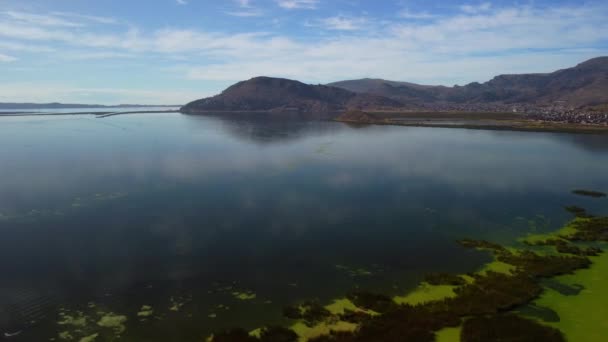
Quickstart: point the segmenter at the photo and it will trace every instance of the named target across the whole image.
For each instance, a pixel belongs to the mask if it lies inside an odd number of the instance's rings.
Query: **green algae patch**
[[[555,342],[565,342],[564,336],[559,330],[539,323],[534,321],[511,314],[475,317],[466,320],[462,328],[461,335],[462,342],[477,342],[500,341],[532,341]]]
[[[572,275],[561,276],[555,279],[568,284],[579,284],[585,287],[579,294],[571,296],[561,294],[553,290],[547,290],[535,303],[540,306],[548,307],[558,313],[561,321],[546,323],[564,332],[568,341],[595,342],[605,342],[608,329],[608,252],[600,256],[592,258],[593,264],[589,269],[581,270]]]
[[[120,334],[126,330],[125,323],[127,321],[127,317],[123,315],[117,315],[110,313],[103,316],[97,323],[98,326],[106,328],[110,328],[114,330],[116,334]]]
[[[88,336],[86,336],[84,337],[79,340],[79,342],[94,342],[100,334],[96,333]]]
[[[451,327],[447,328],[444,328],[440,330],[436,333],[436,337],[435,341],[438,342],[460,342],[461,340],[460,336],[461,334],[462,327]]]
[[[323,322],[315,325],[311,327],[307,325],[303,322],[297,322],[289,328],[294,331],[298,336],[299,341],[303,342],[312,339],[322,336],[331,334],[333,332],[353,332],[357,329],[358,325],[354,323],[342,321],[338,321],[334,322]]]
[[[510,264],[503,262],[495,260],[495,261],[489,263],[484,265],[484,266],[479,272],[479,274],[483,274],[484,275],[488,273],[489,272],[493,272],[505,274],[510,275],[514,273],[516,269],[516,267]]]
[[[154,311],[151,306],[145,305],[143,305],[140,310],[137,314],[138,317],[149,317],[153,315],[154,313]]]
[[[179,312],[181,309],[185,304],[185,302],[180,300],[178,300],[173,297],[171,297],[170,300],[171,305],[169,308],[169,310],[175,312]]]
[[[68,331],[63,331],[58,334],[58,337],[63,340],[73,340],[74,338],[70,332]]]
[[[256,338],[260,338],[262,333],[263,328],[258,328],[249,332],[249,336],[255,337]]]
[[[83,313],[78,313],[78,315],[76,316],[64,314],[63,313],[59,315],[62,317],[62,320],[57,323],[60,325],[66,325],[76,327],[82,327],[86,326],[87,321],[86,318]]]
[[[447,285],[431,285],[427,283],[422,283],[417,289],[410,293],[404,296],[397,296],[393,297],[393,301],[398,304],[403,305],[403,304],[416,305],[430,302],[443,300],[447,298],[451,298],[456,296],[454,290],[457,286]]]
[[[239,300],[246,301],[256,299],[257,295],[254,293],[250,291],[243,292],[235,291],[231,293],[233,297]]]
[[[367,314],[373,316],[380,314],[372,310],[368,310],[357,307],[352,301],[346,298],[341,298],[343,299],[338,299],[334,300],[331,304],[325,306],[325,309],[333,315],[342,315],[348,312],[358,312]]]

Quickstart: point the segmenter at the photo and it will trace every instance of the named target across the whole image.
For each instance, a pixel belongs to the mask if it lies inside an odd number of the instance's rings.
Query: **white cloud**
[[[227,11],[224,13],[231,16],[240,17],[257,17],[261,16],[265,13],[261,10],[252,6],[252,0],[235,0],[236,4],[239,8],[236,10]]]
[[[367,18],[363,17],[355,17],[335,16],[317,20],[307,24],[309,26],[315,26],[330,30],[353,31],[362,29],[364,25],[368,22]]]
[[[484,2],[476,5],[471,5],[469,4],[460,6],[461,11],[465,12],[466,13],[472,14],[489,11],[492,7],[492,4],[488,2]]]
[[[235,1],[239,7],[247,8],[251,6],[251,0],[235,0]]]
[[[17,58],[10,56],[2,54],[0,54],[0,62],[12,62],[17,60]]]
[[[56,50],[53,48],[37,44],[33,45],[34,44],[25,44],[9,41],[0,41],[0,49],[15,51],[30,52],[52,52]]]
[[[55,12],[57,11],[49,13],[52,15],[64,17],[78,19],[76,20],[81,20],[99,24],[116,24],[120,21],[115,18],[97,16],[85,15],[76,13],[66,12]]]
[[[240,17],[258,17],[263,15],[263,12],[259,10],[255,9],[250,9],[252,10],[231,11],[224,12],[227,14],[231,16]]]
[[[20,12],[10,11],[2,13],[6,16],[16,21],[27,24],[31,24],[43,26],[68,27],[80,27],[84,24],[66,20],[57,16],[51,15],[43,15]]]
[[[437,18],[437,15],[434,15],[427,12],[412,12],[408,9],[404,9],[400,11],[399,10],[398,17],[406,19],[430,19]]]
[[[186,5],[189,3],[185,0],[176,0],[177,4],[182,5]]]
[[[270,32],[231,33],[174,27],[152,30],[114,27],[106,31],[86,25],[77,29],[56,26],[46,26],[23,22],[9,17],[0,17],[0,47],[21,60],[13,51],[37,52],[31,48],[42,44],[56,49],[56,53],[44,55],[45,64],[54,58],[64,63],[65,59],[112,59],[138,57],[165,64],[162,71],[174,78],[207,81],[221,81],[222,85],[260,75],[294,78],[307,82],[326,82],[349,78],[376,77],[432,84],[451,84],[486,80],[499,73],[529,72],[545,72],[574,65],[588,58],[608,53],[608,49],[602,48],[608,41],[607,3],[583,6],[537,7],[531,6],[491,7],[486,11],[474,13],[459,12],[455,14],[414,20],[397,19],[392,22],[379,22],[370,17],[358,18],[339,16],[312,22],[317,26],[339,30],[354,30],[363,26],[374,30],[360,30],[355,34],[324,34],[312,40]],[[168,59],[181,64],[170,68],[166,66]],[[21,88],[23,97],[27,97],[27,88]],[[252,6],[249,1],[244,6]]]
[[[289,9],[316,9],[319,2],[319,0],[275,0],[278,5],[282,8]]]

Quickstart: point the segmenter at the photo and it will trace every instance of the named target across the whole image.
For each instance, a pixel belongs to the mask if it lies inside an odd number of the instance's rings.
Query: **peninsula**
[[[296,113],[308,119],[329,119],[352,123],[467,128],[608,133],[608,57],[597,57],[571,68],[540,74],[500,75],[485,83],[474,82],[463,86],[433,86],[377,79],[366,79],[343,81],[322,85],[310,85],[298,81],[279,78],[257,77],[237,83],[215,96],[194,101],[182,107],[180,111],[187,114],[272,113],[274,118]]]

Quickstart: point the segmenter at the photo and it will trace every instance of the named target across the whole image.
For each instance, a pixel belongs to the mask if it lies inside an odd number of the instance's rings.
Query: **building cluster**
[[[596,110],[581,108],[577,108],[568,105],[564,102],[560,101],[548,106],[539,106],[531,104],[511,104],[489,103],[443,104],[424,104],[424,110],[446,112],[452,111],[463,112],[513,113],[521,114],[526,118],[534,120],[555,122],[581,124],[585,124],[608,125],[608,108],[601,110]]]

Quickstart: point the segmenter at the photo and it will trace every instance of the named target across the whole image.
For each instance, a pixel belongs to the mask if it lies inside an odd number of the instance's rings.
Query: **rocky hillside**
[[[220,95],[194,101],[181,108],[182,112],[192,114],[208,112],[235,111],[292,111],[312,113],[327,113],[341,111],[348,109],[375,109],[400,108],[404,106],[400,101],[382,96],[364,93],[357,93],[336,87],[321,85],[309,85],[296,81],[285,79],[265,77],[257,77],[249,80],[240,82],[226,89]]]
[[[565,101],[568,105],[576,107],[594,106],[608,103],[608,57],[597,57],[573,67],[546,74],[534,74],[500,75],[485,83],[471,83],[465,86],[446,87],[442,86],[427,86],[404,82],[399,82],[376,79],[365,79],[337,82],[329,85],[355,92],[368,93],[392,98],[402,102],[419,104],[438,103],[498,103],[507,104],[520,103],[538,105],[545,105],[554,103],[558,101]]]

